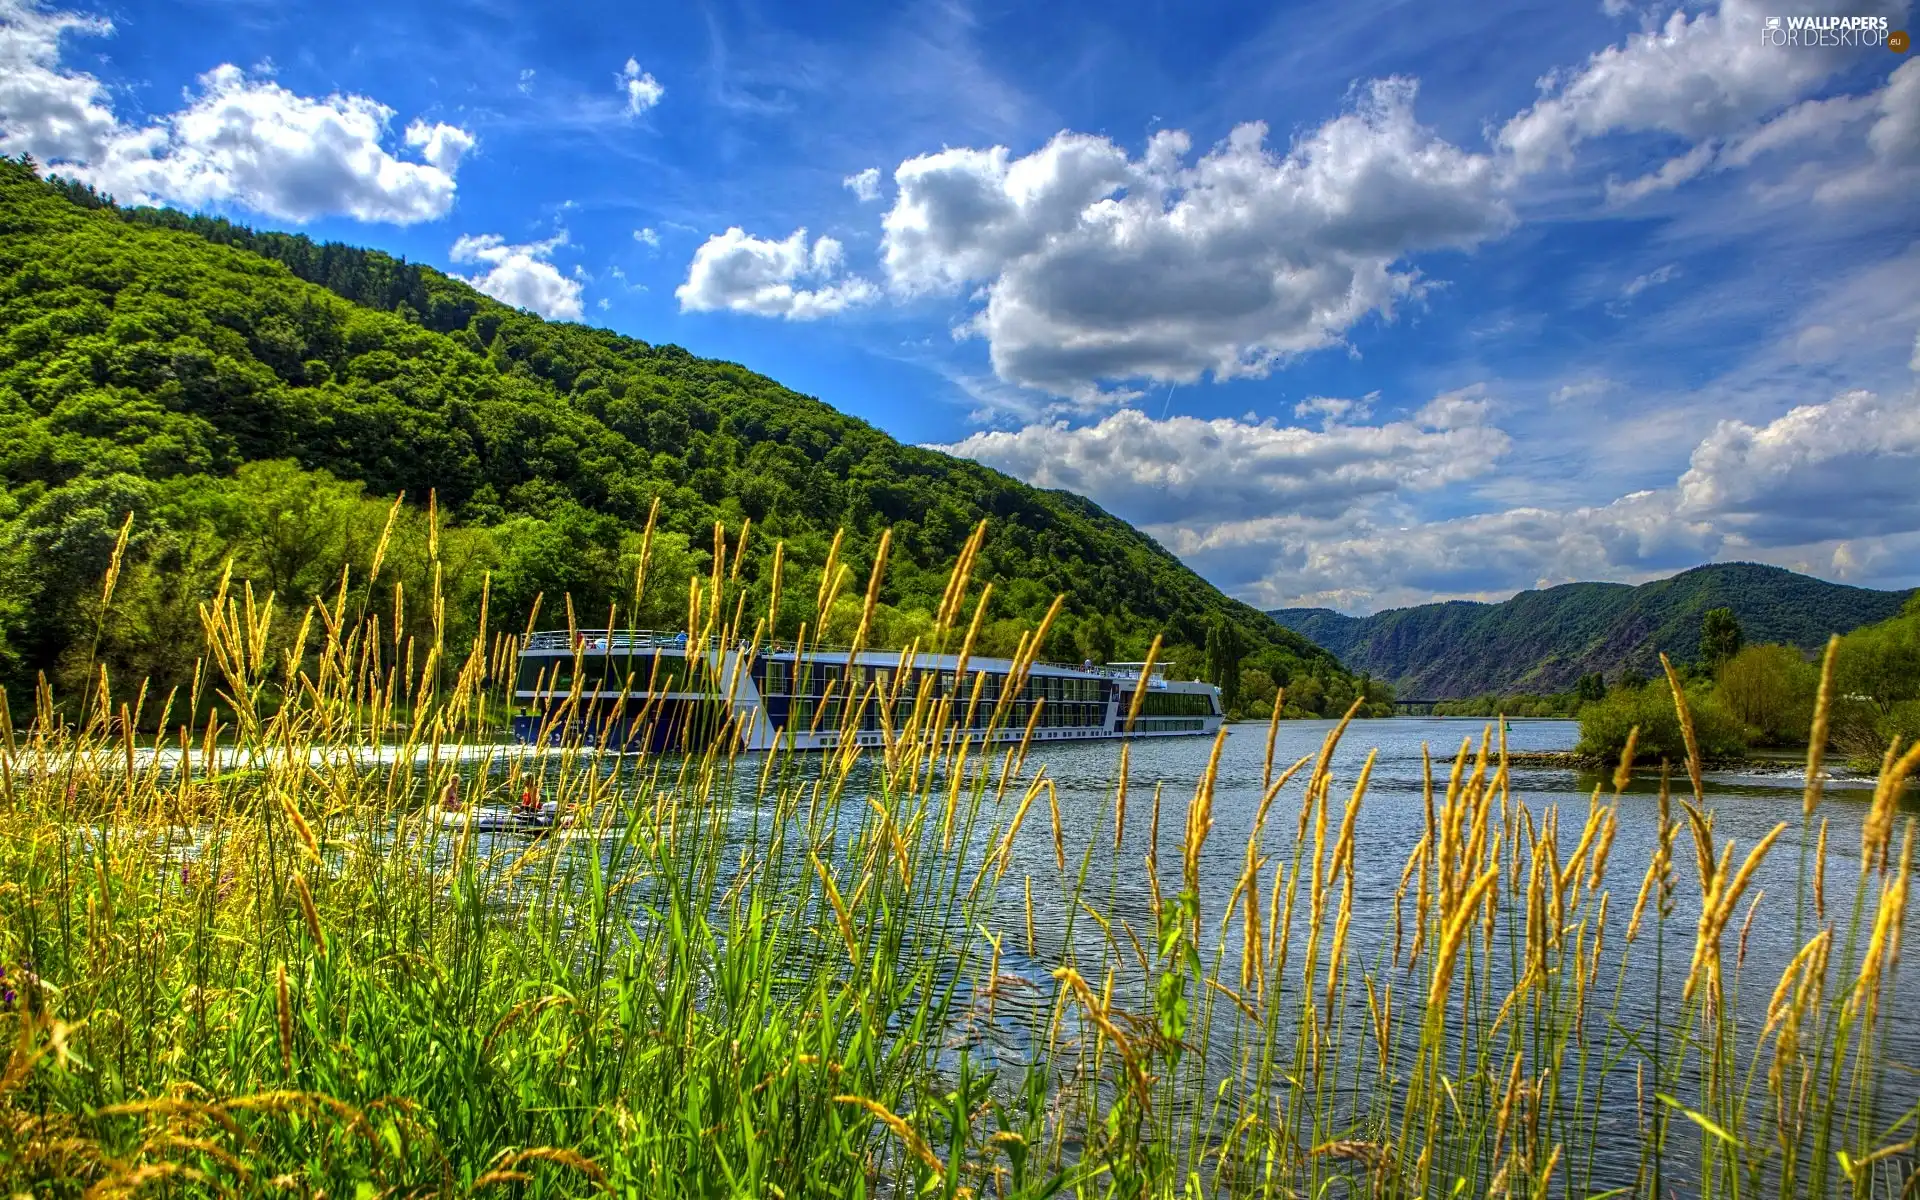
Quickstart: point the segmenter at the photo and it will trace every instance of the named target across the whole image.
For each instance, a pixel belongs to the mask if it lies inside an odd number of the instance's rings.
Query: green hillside
[[[1908,594],[1834,584],[1775,567],[1750,563],[1709,564],[1640,587],[1609,583],[1577,583],[1522,593],[1498,604],[1457,601],[1390,610],[1359,619],[1324,609],[1280,609],[1269,615],[1335,653],[1351,670],[1368,672],[1394,684],[1400,695],[1419,698],[1461,698],[1487,693],[1564,691],[1584,673],[1657,672],[1660,651],[1684,662],[1696,658],[1702,617],[1709,608],[1732,607],[1750,643],[1776,642],[1813,649],[1829,636],[1897,615]]]
[[[640,531],[658,498],[665,532],[655,545],[669,566],[649,587],[640,618],[672,627],[685,622],[687,571],[701,569],[716,520],[735,530],[752,518],[745,577],[766,574],[775,540],[785,540],[789,562],[782,626],[798,626],[837,527],[861,583],[883,528],[894,530],[882,635],[911,636],[938,605],[951,563],[978,520],[991,522],[976,577],[997,584],[986,648],[1004,648],[1062,592],[1068,603],[1049,655],[1137,654],[1164,631],[1181,666],[1197,666],[1209,626],[1223,621],[1243,634],[1249,667],[1343,679],[1331,656],[1208,585],[1158,544],[1079,496],[1033,488],[980,465],[911,446],[737,365],[509,309],[445,274],[376,253],[162,210],[123,210],[88,190],[39,179],[30,163],[0,159],[0,675],[18,701],[40,670],[71,678],[91,652],[96,596],[125,513],[137,520],[101,656],[117,671],[175,684],[199,637],[197,606],[230,558],[239,577],[297,607],[335,585],[341,561],[368,562],[394,494],[409,501],[381,587],[400,580],[413,598],[431,596],[423,507],[434,494],[442,520],[449,625],[477,622],[481,580],[491,573],[493,625],[518,627],[538,594],[555,624],[565,595],[585,626],[628,601]],[[431,619],[418,600],[400,619],[414,624]]]

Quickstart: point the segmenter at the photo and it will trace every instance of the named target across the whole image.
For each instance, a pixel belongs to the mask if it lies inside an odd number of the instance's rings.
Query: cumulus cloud
[[[1883,87],[1868,95],[1815,97],[1815,93],[1861,60],[1858,46],[1783,46],[1766,43],[1761,34],[1772,7],[1761,0],[1724,0],[1698,11],[1679,6],[1666,19],[1594,54],[1578,69],[1552,72],[1540,80],[1541,98],[1503,125],[1496,140],[1518,175],[1571,164],[1579,144],[1617,134],[1658,134],[1680,139],[1688,147],[1650,171],[1628,180],[1608,179],[1608,202],[1623,206],[1680,186],[1708,172],[1745,167],[1776,151],[1816,142],[1850,151],[1861,150],[1860,142],[1839,137],[1848,126],[1878,117],[1867,136],[1865,159],[1826,173],[1813,190],[1814,199],[1832,203],[1897,192],[1911,184],[1907,171],[1920,165],[1920,69],[1908,62]],[[1890,17],[1896,26],[1907,0],[1825,0],[1806,16]]]
[[[781,241],[752,237],[736,226],[713,236],[695,252],[686,281],[674,291],[683,311],[726,310],[802,321],[830,315],[873,299],[878,291],[862,277],[843,273],[843,252],[840,242],[824,235],[809,245],[804,227]]]
[[[1724,420],[1693,450],[1689,467],[1677,483],[1680,506],[1684,512],[1710,515],[1717,524],[1754,545],[1768,547],[1900,533],[1920,529],[1920,392],[1892,399],[1856,389],[1821,404],[1801,406],[1763,426]]]
[[[578,320],[583,316],[582,296],[585,284],[578,278],[569,278],[549,261],[552,252],[568,241],[564,232],[544,241],[514,245],[495,234],[463,235],[454,242],[449,255],[454,263],[479,264],[485,268],[466,279],[477,289],[505,303],[540,314],[551,319]]]
[[[1247,123],[1194,161],[1185,133],[1161,131],[1137,160],[1106,137],[1068,132],[1020,159],[1003,147],[950,149],[906,160],[894,173],[899,195],[883,221],[882,257],[889,285],[902,295],[975,291],[986,300],[961,331],[987,339],[996,373],[1004,380],[1057,395],[1099,401],[1101,385],[1129,381],[1190,382],[1210,372],[1217,379],[1264,375],[1292,356],[1339,343],[1354,325],[1373,314],[1385,317],[1421,290],[1420,276],[1402,261],[1419,250],[1473,246],[1508,229],[1512,221],[1492,159],[1451,145],[1414,121],[1412,80],[1374,81],[1352,108],[1295,141],[1284,153],[1269,148],[1264,124]]]
[[[1503,126],[1498,140],[1524,172],[1568,161],[1578,143],[1614,133],[1662,132],[1697,143],[1734,136],[1777,109],[1798,100],[1860,58],[1858,48],[1770,46],[1762,41],[1765,17],[1775,10],[1761,0],[1725,0],[1705,11],[1674,10],[1664,22],[1597,52],[1578,70],[1552,73],[1540,81],[1542,97]],[[1904,7],[1896,0],[1831,0],[1808,11],[1854,15],[1894,15]]]
[[[637,115],[654,108],[664,97],[665,89],[651,74],[643,71],[635,58],[629,57],[618,78],[621,91],[625,94],[628,114]]]
[[[420,148],[422,159],[451,176],[458,166],[461,159],[475,144],[475,138],[464,129],[443,123],[429,124],[417,119],[407,127],[405,134],[406,144]]]
[[[853,192],[862,203],[872,202],[880,199],[880,170],[876,167],[868,167],[854,174],[844,177],[842,181],[844,187]]]
[[[657,249],[660,244],[660,236],[654,228],[649,226],[635,230],[632,235],[635,241],[652,249]]]
[[[1358,399],[1350,398],[1319,396],[1310,397],[1296,404],[1294,414],[1298,419],[1318,419],[1325,425],[1367,420],[1371,416],[1372,408],[1379,398],[1379,392],[1374,392]]]
[[[1642,577],[1692,566],[1718,551],[1723,541],[1709,525],[1677,516],[1668,497],[1642,491],[1605,505],[1564,510],[1524,507],[1436,522],[1416,522],[1392,509],[1356,511],[1330,521],[1289,514],[1204,528],[1156,529],[1156,536],[1199,570],[1258,606],[1321,605],[1356,611],[1441,598],[1498,597],[1523,588],[1580,579]]]
[[[1485,474],[1511,444],[1505,432],[1484,423],[1484,401],[1457,394],[1437,400],[1411,419],[1372,425],[1331,423],[1318,431],[1263,422],[1178,416],[1157,421],[1134,409],[1121,409],[1093,425],[1035,424],[1016,431],[979,432],[942,450],[979,461],[1040,486],[1073,490],[1132,520],[1152,524],[1244,521],[1283,511],[1296,516],[1334,518],[1367,499],[1405,491],[1428,491]],[[1349,403],[1321,406],[1344,415],[1358,411]]]
[[[113,26],[98,18],[43,10],[26,0],[0,0],[0,152],[23,153],[132,203],[169,202],[191,207],[232,205],[297,223],[328,215],[406,224],[443,217],[453,204],[456,168],[475,142],[470,133],[456,126],[415,121],[405,130],[404,143],[424,161],[404,161],[386,148],[394,110],[366,96],[334,94],[320,100],[299,96],[266,77],[254,78],[229,63],[201,75],[184,108],[141,126],[119,120],[105,86],[95,76],[60,66],[61,39],[66,33],[109,34]]]
[[[1582,579],[1646,579],[1715,558],[1754,558],[1847,577],[1891,569],[1888,546],[1920,545],[1920,493],[1910,483],[1920,471],[1920,391],[1889,399],[1851,391],[1758,426],[1724,421],[1696,445],[1688,469],[1669,486],[1633,492],[1609,503],[1561,508],[1523,506],[1438,521],[1422,521],[1409,501],[1417,494],[1468,485],[1491,476],[1512,443],[1490,420],[1490,398],[1474,387],[1440,395],[1409,418],[1372,425],[1339,423],[1340,406],[1314,405],[1309,414],[1332,417],[1322,430],[1180,417],[1158,422],[1127,408],[1093,425],[1037,424],[1012,432],[981,433],[946,448],[1042,486],[1074,489],[1135,522],[1221,587],[1259,606],[1323,605],[1355,611],[1448,597],[1497,598],[1519,589]]]

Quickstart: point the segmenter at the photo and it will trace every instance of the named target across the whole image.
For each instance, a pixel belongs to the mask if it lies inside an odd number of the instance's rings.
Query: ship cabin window
[[[1186,717],[1215,715],[1212,693],[1188,692],[1157,692],[1149,691],[1142,704],[1140,712],[1141,717]],[[1130,693],[1123,697],[1122,711],[1133,701]]]
[[[657,665],[652,655],[605,655],[585,654],[578,657],[562,654],[525,656],[519,661],[516,676],[516,690],[556,694],[569,693],[577,684],[582,692],[617,692],[629,688],[638,695],[652,688],[659,691],[677,690],[675,683],[681,676],[680,659],[666,659]]]
[[[765,694],[788,694],[791,681],[791,665],[784,661],[770,660],[765,663],[764,684],[762,689]]]

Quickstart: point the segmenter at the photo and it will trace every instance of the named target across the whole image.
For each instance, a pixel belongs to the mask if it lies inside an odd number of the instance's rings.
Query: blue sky
[[[1757,559],[1872,587],[1920,585],[1920,58],[1883,44],[1911,15],[1895,0],[1719,0],[1707,4],[1259,5],[548,6],[513,3],[271,5],[262,0],[52,5],[0,0],[0,141],[115,192],[390,250],[459,273],[511,303],[741,362],[914,442],[944,446],[1038,483],[1081,491],[1149,531],[1228,591],[1261,605],[1323,604],[1351,611],[1594,578],[1641,580],[1713,559]],[[1765,29],[1810,13],[1858,18],[1817,45]]]

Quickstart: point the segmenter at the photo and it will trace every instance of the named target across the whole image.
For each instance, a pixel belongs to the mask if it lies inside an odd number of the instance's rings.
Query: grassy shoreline
[[[50,695],[0,728],[0,955],[14,999],[0,1015],[0,1186],[37,1195],[226,1194],[621,1196],[1468,1195],[1863,1195],[1912,1164],[1920,1095],[1879,1063],[1914,858],[1914,822],[1895,819],[1914,752],[1890,753],[1863,829],[1858,878],[1828,877],[1817,768],[1802,811],[1799,895],[1766,897],[1768,919],[1793,920],[1802,949],[1779,978],[1749,977],[1741,929],[1760,909],[1752,872],[1789,825],[1737,849],[1714,831],[1694,756],[1660,792],[1660,830],[1649,862],[1613,860],[1624,768],[1583,807],[1530,806],[1507,785],[1515,760],[1493,730],[1428,766],[1423,834],[1400,874],[1390,954],[1371,962],[1352,949],[1358,821],[1373,764],[1338,780],[1330,764],[1347,722],[1296,764],[1267,760],[1239,883],[1223,901],[1201,888],[1224,732],[1191,788],[1127,792],[1126,743],[1104,838],[1146,837],[1151,923],[1136,929],[1108,906],[1122,867],[1065,838],[1055,785],[1022,744],[995,750],[950,735],[977,722],[928,678],[858,698],[888,715],[884,748],[816,756],[492,754],[481,772],[433,749],[497,726],[512,640],[394,646],[379,613],[352,613],[342,594],[289,626],[250,596],[223,593],[207,608],[203,684],[239,745],[267,756],[257,772],[166,771],[141,746],[218,744],[218,726],[142,737],[137,690],[106,678],[67,723]],[[467,803],[534,783],[573,815],[566,836],[522,841],[441,825],[435,802],[459,774]],[[761,638],[720,561],[688,588],[691,633]],[[962,556],[927,648],[967,651],[984,607]],[[377,772],[347,762],[403,698],[413,718],[403,753]],[[1066,949],[1051,959],[1033,945],[1030,897],[1039,891],[1068,913]],[[971,1032],[997,1020],[1020,1034],[1025,1061],[987,1061]],[[1666,990],[1648,1028],[1624,1024],[1619,995],[1646,980]],[[1603,1141],[1637,1165],[1615,1180],[1597,1166]],[[1026,934],[991,917],[1026,902]],[[865,595],[870,614],[885,569],[884,540]],[[1772,995],[1758,1024],[1741,995]]]

